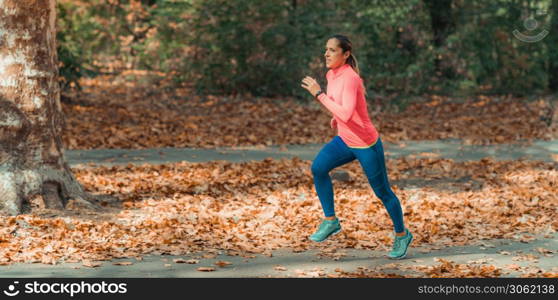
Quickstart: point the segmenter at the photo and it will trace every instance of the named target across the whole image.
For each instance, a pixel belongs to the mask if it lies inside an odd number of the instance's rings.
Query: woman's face
[[[327,41],[325,53],[324,55],[325,59],[325,63],[327,68],[332,69],[339,67],[345,64],[346,61],[350,54],[349,50],[344,53],[342,48],[338,46],[338,41],[335,37]]]

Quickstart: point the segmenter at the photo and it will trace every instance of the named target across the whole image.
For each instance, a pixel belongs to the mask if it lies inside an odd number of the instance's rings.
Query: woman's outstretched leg
[[[385,164],[385,160],[382,143],[380,137],[374,146],[364,149],[353,149],[363,169],[374,192],[384,205],[392,221],[396,235],[393,249],[388,256],[395,258],[403,258],[406,254],[407,248],[412,240],[412,235],[404,225],[403,215],[401,205],[399,200],[391,188],[388,178]]]

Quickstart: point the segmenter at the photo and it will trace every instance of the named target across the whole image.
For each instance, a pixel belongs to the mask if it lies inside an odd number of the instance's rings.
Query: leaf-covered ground
[[[409,266],[405,266],[395,263],[380,266],[373,269],[362,267],[356,272],[348,272],[341,270],[336,270],[336,273],[325,274],[319,274],[313,277],[322,277],[341,278],[345,277],[356,278],[372,278],[417,277],[422,278],[426,277],[439,278],[449,277],[454,278],[476,278],[501,277],[509,273],[510,270],[521,272],[521,277],[535,277],[539,278],[541,277],[558,278],[558,271],[548,271],[535,267],[520,267],[516,265],[508,265],[501,268],[482,261],[477,262],[473,261],[463,264],[456,263],[452,261],[438,258],[437,265],[430,266],[419,264]],[[409,274],[403,275],[388,271],[393,269],[402,270],[406,270]],[[307,277],[305,273],[303,276],[298,277]]]
[[[298,251],[319,248],[326,253],[332,249],[350,248],[387,250],[391,243],[391,223],[380,201],[374,196],[357,163],[352,163],[343,168],[352,176],[348,182],[335,181],[336,210],[343,226],[343,234],[325,244],[313,244],[306,238],[317,228],[322,212],[313,188],[309,162],[298,159],[268,160],[240,163],[220,161],[204,163],[181,163],[157,165],[101,167],[93,166],[72,169],[81,183],[91,192],[116,195],[121,201],[100,203],[104,209],[98,211],[88,210],[71,201],[66,212],[43,210],[40,200],[33,202],[34,209],[26,215],[0,218],[0,263],[29,262],[55,263],[60,262],[89,262],[115,258],[138,257],[146,253],[180,255],[200,251],[223,250],[232,255],[247,253],[270,253],[273,249],[288,248]],[[558,230],[558,164],[528,161],[496,161],[487,159],[473,162],[457,162],[440,158],[410,159],[388,159],[388,167],[394,190],[401,200],[407,225],[415,235],[414,246],[427,245],[446,246],[475,244],[479,239],[508,238],[529,242],[537,234],[548,235]],[[470,270],[458,265],[443,262],[439,269],[416,269],[425,276],[465,277]],[[375,270],[361,270],[360,275],[340,272],[330,276],[374,276]],[[480,268],[474,274],[500,276],[497,270]]]
[[[322,255],[336,259],[344,248],[387,250],[392,241],[391,223],[380,201],[374,195],[356,162],[343,167],[351,176],[350,181],[335,181],[336,209],[343,226],[343,233],[324,244],[313,244],[306,239],[318,226],[322,212],[314,191],[309,162],[298,159],[269,160],[255,162],[233,163],[223,161],[158,165],[107,167],[93,166],[72,169],[79,181],[91,192],[116,196],[120,201],[100,203],[103,209],[90,210],[71,200],[65,212],[45,210],[39,199],[34,199],[32,212],[16,217],[0,217],[0,265],[21,262],[40,262],[45,263],[80,262],[87,267],[97,267],[100,261],[116,258],[139,258],[146,254],[171,254],[176,255],[223,250],[230,255],[267,254],[278,248],[300,251],[319,249]],[[112,77],[82,80],[83,93],[71,95],[71,101],[63,105],[66,121],[63,141],[68,149],[177,147],[267,146],[278,144],[326,143],[335,133],[329,126],[330,115],[317,103],[306,105],[287,99],[261,99],[237,97],[198,97],[181,88],[170,88],[164,83],[134,84]],[[496,161],[487,159],[473,162],[455,162],[447,159],[408,157],[388,160],[389,176],[403,206],[407,225],[415,235],[413,246],[428,246],[435,250],[445,246],[474,245],[481,239],[505,238],[528,242],[536,235],[548,236],[558,230],[558,164],[532,161]],[[398,114],[382,108],[379,99],[369,99],[369,111],[384,140],[390,142],[451,138],[462,139],[465,144],[486,144],[520,142],[558,137],[558,131],[549,127],[552,108],[546,99],[530,101],[505,97],[472,97],[463,101],[429,95]],[[299,271],[301,277],[498,277],[519,266],[509,266],[506,270],[484,263],[460,264],[440,259],[437,266],[420,265],[401,266],[396,263],[371,269],[363,268],[351,273],[341,270],[328,274],[321,270]],[[521,270],[525,277],[557,277],[556,270],[527,270]],[[389,272],[392,268],[407,269],[410,275]],[[200,272],[216,271],[212,268],[199,268]],[[540,255],[555,255],[551,250]],[[190,260],[174,263],[196,263]]]
[[[126,82],[108,76],[95,79],[82,80],[83,92],[79,94],[67,94],[73,100],[63,106],[66,122],[63,140],[67,149],[122,148],[189,147],[210,148],[224,146],[263,146],[275,144],[298,144],[327,142],[335,133],[329,126],[330,114],[316,102],[304,105],[288,99],[260,99],[244,97],[198,97],[182,88],[168,88],[166,84],[157,85]],[[408,140],[433,140],[451,138],[461,139],[467,144],[485,144],[519,142],[540,139],[558,138],[558,131],[548,127],[552,111],[550,102],[544,99],[531,101],[506,97],[492,97],[482,96],[461,100],[435,96],[430,96],[408,106],[403,112],[394,113],[382,108],[379,98],[369,99],[369,110],[373,122],[382,135],[384,141],[393,142]]]

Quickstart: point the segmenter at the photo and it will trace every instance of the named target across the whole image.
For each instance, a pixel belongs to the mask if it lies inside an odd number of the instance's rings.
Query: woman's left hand
[[[317,92],[321,90],[321,88],[317,81],[314,78],[307,76],[302,80],[302,82],[301,86],[307,90],[311,93],[313,97],[315,96]]]

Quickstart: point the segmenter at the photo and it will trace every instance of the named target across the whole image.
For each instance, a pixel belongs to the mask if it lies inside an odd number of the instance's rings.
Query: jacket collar
[[[338,77],[344,73],[344,71],[352,67],[348,64],[344,64],[344,65],[338,67],[334,69],[331,69],[332,73],[334,79]]]

